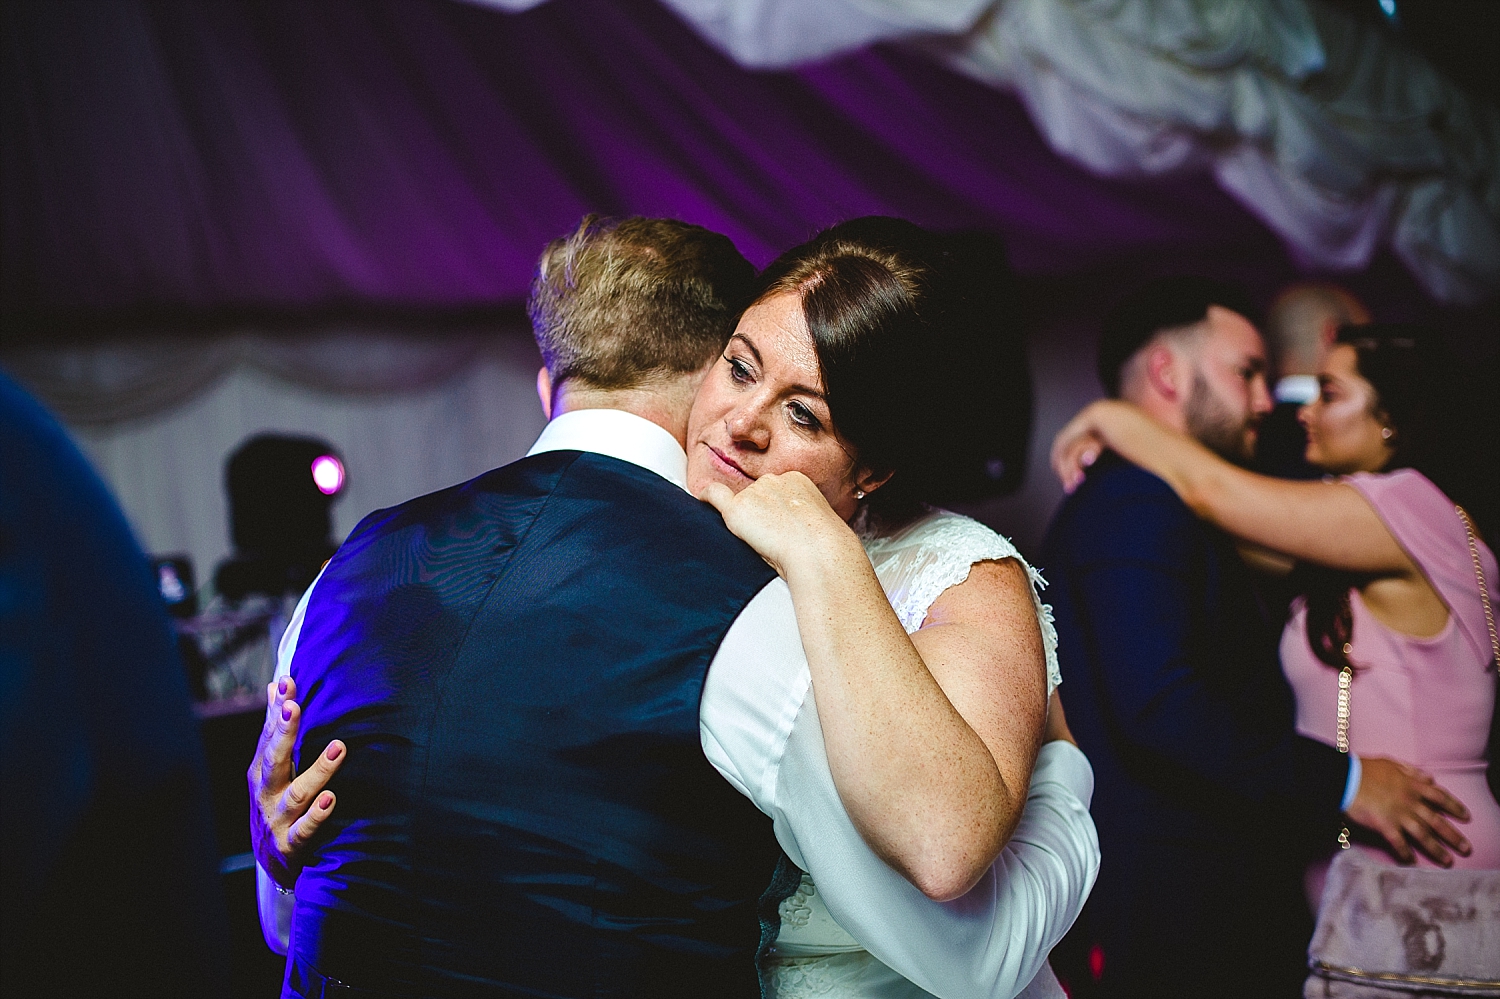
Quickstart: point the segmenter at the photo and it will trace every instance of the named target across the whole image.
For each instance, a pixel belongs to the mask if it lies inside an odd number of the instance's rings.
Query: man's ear
[[[1149,347],[1146,358],[1145,371],[1148,382],[1153,390],[1165,400],[1175,403],[1181,402],[1183,397],[1183,380],[1184,366],[1180,357],[1167,344],[1159,343]]]
[[[543,366],[538,370],[536,385],[538,396],[546,419],[551,420],[553,407],[552,396],[552,382],[550,374],[547,368]]]
[[[1319,333],[1319,360],[1326,353],[1336,340],[1338,332],[1343,324],[1342,320],[1336,316],[1327,316],[1323,321]]]

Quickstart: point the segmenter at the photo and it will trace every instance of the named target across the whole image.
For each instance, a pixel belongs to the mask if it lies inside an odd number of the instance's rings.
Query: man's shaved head
[[[1311,375],[1316,373],[1322,353],[1333,340],[1340,328],[1347,325],[1362,325],[1370,322],[1371,313],[1352,293],[1336,285],[1325,283],[1299,283],[1286,288],[1276,297],[1267,314],[1265,331],[1281,375]]]

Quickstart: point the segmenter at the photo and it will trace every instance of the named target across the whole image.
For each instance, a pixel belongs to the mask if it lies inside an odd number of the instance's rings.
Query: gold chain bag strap
[[[1339,752],[1347,755],[1349,751],[1349,734],[1350,702],[1352,689],[1353,667],[1348,657],[1352,651],[1351,643],[1346,642],[1343,646],[1344,661],[1339,674],[1336,715],[1336,747]],[[1350,849],[1350,830],[1344,825],[1337,838],[1341,850]]]
[[[1464,525],[1468,544],[1478,583],[1488,632],[1492,648],[1492,659],[1489,665],[1489,669],[1496,669],[1500,659],[1500,637],[1498,637],[1493,608],[1478,549],[1478,543],[1473,523],[1467,512],[1460,506],[1454,507]]]
[[[1391,866],[1350,850],[1347,826],[1338,837],[1341,849],[1331,865],[1309,954],[1310,975],[1304,986],[1305,999],[1415,999],[1440,996],[1500,996],[1500,871],[1431,869]],[[1500,662],[1500,645],[1473,524],[1462,507],[1455,507],[1466,531],[1494,656],[1488,669]],[[1352,648],[1344,644],[1346,662],[1340,673],[1337,713],[1336,746],[1340,752],[1349,753],[1349,712],[1353,670],[1346,659]]]

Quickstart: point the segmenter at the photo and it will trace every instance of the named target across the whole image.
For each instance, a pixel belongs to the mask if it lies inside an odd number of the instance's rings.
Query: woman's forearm
[[[945,899],[961,895],[988,869],[1019,819],[1025,788],[1009,788],[986,745],[950,702],[897,619],[856,536],[847,532],[827,538],[784,565],[809,663],[832,776],[851,819],[873,850],[932,898]]]
[[[1115,400],[1091,404],[1063,429],[1054,448],[1054,463],[1066,466],[1068,453],[1076,456],[1090,438],[1164,480],[1194,513],[1238,538],[1293,558],[1349,571],[1417,575],[1419,571],[1363,497],[1352,488],[1319,482],[1294,481],[1259,475],[1228,462],[1192,438],[1161,425],[1133,405]]]
[[[1025,761],[1026,774],[1009,784],[1002,775],[1008,757],[998,759],[935,679],[892,610],[858,538],[804,474],[766,474],[737,493],[719,483],[710,484],[699,495],[723,513],[727,527],[775,567],[789,585],[811,673],[831,774],[850,818],[874,851],[927,895],[939,899],[957,897],[980,878],[999,853],[1024,801],[1031,759]],[[987,664],[956,641],[950,666],[970,682]]]
[[[1276,551],[1302,558],[1288,527],[1300,493],[1325,493],[1313,484],[1281,480],[1256,474],[1223,459],[1193,438],[1163,426],[1135,406],[1125,403],[1112,403],[1100,413],[1099,426],[1105,442],[1121,456],[1163,479],[1194,514],[1243,540]]]
[[[1094,428],[1106,445],[1126,459],[1163,479],[1196,514],[1215,521],[1226,512],[1222,507],[1223,498],[1231,493],[1228,481],[1237,469],[1195,440],[1161,425],[1135,406],[1122,402],[1096,403]]]
[[[1269,531],[1274,527],[1274,481],[1233,466],[1193,438],[1166,427],[1129,402],[1105,399],[1087,406],[1060,431],[1053,446],[1053,465],[1069,489],[1081,478],[1081,467],[1094,459],[1101,447],[1114,451],[1123,458],[1162,479],[1195,514],[1253,543],[1275,548]]]

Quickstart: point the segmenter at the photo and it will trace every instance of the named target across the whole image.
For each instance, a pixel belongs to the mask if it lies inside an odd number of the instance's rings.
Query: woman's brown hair
[[[1371,324],[1342,327],[1335,342],[1354,347],[1357,371],[1374,389],[1373,412],[1391,431],[1392,454],[1381,472],[1412,468],[1428,478],[1454,502],[1464,507],[1483,534],[1494,529],[1495,482],[1493,413],[1484,411],[1483,398],[1467,386],[1465,374],[1430,330],[1411,325]],[[1307,608],[1306,634],[1314,654],[1326,664],[1339,669],[1348,661],[1344,646],[1353,640],[1350,590],[1369,581],[1366,576],[1309,565],[1297,569]]]
[[[937,234],[902,219],[872,216],[837,224],[778,258],[761,274],[753,300],[787,292],[798,295],[819,361],[825,395],[836,431],[863,467],[890,478],[865,501],[878,526],[890,530],[918,515],[924,503],[945,503],[1008,492],[1019,486],[1024,472],[1032,409],[1031,380],[1008,267],[999,240],[979,233]]]

